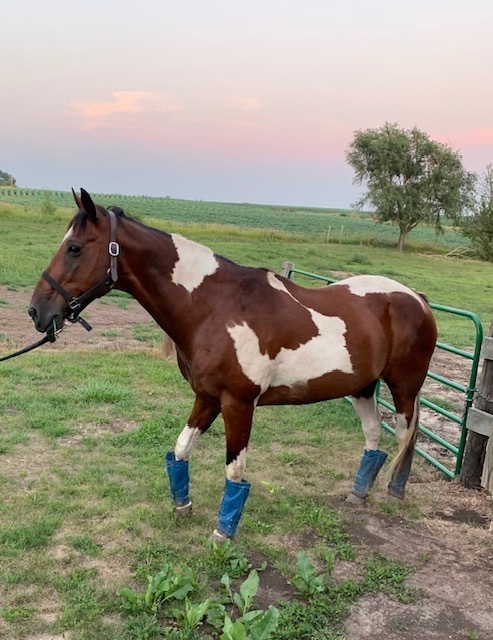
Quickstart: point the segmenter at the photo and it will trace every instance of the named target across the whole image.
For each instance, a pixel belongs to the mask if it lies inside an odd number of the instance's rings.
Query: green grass
[[[0,454],[0,596],[4,604],[1,614],[6,632],[0,638],[23,638],[23,634],[62,633],[69,631],[78,639],[134,638],[151,624],[150,617],[128,617],[122,613],[118,591],[127,586],[144,590],[148,574],[156,573],[165,561],[177,564],[185,559],[199,578],[197,599],[220,595],[219,579],[225,571],[238,576],[248,570],[251,553],[259,553],[288,580],[295,572],[295,553],[280,541],[308,532],[307,545],[320,558],[331,552],[337,561],[355,562],[355,553],[338,515],[327,503],[320,501],[319,482],[328,483],[336,493],[347,484],[362,445],[362,435],[354,415],[342,400],[303,407],[267,407],[258,410],[251,444],[249,477],[254,485],[235,552],[210,554],[203,538],[214,525],[224,483],[224,444],[221,419],[201,441],[191,461],[195,510],[189,521],[173,520],[163,456],[172,447],[192,407],[192,394],[173,363],[148,353],[94,352],[61,353],[42,352],[7,363],[0,370],[0,383],[7,392],[1,395],[2,433],[16,429],[17,438],[9,443],[8,465],[4,463],[6,454]],[[336,598],[326,616],[327,637],[333,637],[353,600],[362,592],[345,586],[324,597],[325,607]],[[116,432],[112,429],[115,420],[124,420],[129,428]],[[48,624],[41,613],[53,605],[54,615]],[[267,454],[271,462],[267,468],[262,462]],[[289,621],[289,608],[280,617]],[[325,452],[331,449],[330,468]],[[22,601],[24,593],[29,593],[29,602]],[[322,612],[322,605],[314,604],[315,610]]]

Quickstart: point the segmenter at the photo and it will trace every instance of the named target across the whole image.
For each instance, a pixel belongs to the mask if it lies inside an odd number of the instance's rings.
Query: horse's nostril
[[[37,312],[35,308],[34,307],[30,307],[28,310],[28,313],[30,317],[34,320],[35,320],[37,316]]]

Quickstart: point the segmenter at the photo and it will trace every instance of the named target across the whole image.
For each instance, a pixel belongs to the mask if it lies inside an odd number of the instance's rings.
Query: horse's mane
[[[105,208],[101,205],[95,205],[99,214],[106,216],[108,211],[112,211],[118,218],[124,218],[136,223],[144,227],[152,229],[135,218],[128,215],[121,207],[114,205],[109,206]],[[84,210],[80,210],[75,214],[68,227],[73,227],[75,232],[80,229],[84,229],[89,218],[88,214]]]
[[[169,238],[171,234],[165,231],[148,225],[136,218],[131,216],[120,207],[115,205],[111,205],[107,207],[103,207],[102,205],[96,205],[99,214],[106,216],[108,215],[108,211],[112,211],[118,218],[133,223],[142,228],[151,232],[163,235]],[[69,225],[73,227],[74,231],[81,229],[84,229],[89,217],[87,213],[82,210],[76,214]],[[238,263],[220,254],[214,253],[217,257],[222,259],[224,262],[229,263],[238,267]],[[266,268],[259,268],[259,270],[268,271]]]

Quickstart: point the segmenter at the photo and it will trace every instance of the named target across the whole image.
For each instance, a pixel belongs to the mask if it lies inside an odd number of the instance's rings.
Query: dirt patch
[[[353,606],[345,625],[348,640],[372,640],[378,638],[391,640],[423,638],[434,640],[477,638],[488,640],[493,639],[493,540],[484,525],[480,535],[461,520],[434,521],[426,519],[422,522],[414,523],[401,519],[391,519],[362,508],[347,508],[340,511],[355,548],[366,547],[395,560],[403,560],[415,567],[407,581],[407,586],[418,588],[423,595],[417,602],[403,603],[385,594],[366,595]],[[473,510],[467,510],[462,514],[469,521]]]
[[[412,602],[401,602],[396,597],[382,593],[363,595],[351,608],[345,623],[345,639],[350,640],[472,640],[493,640],[493,537],[489,531],[489,519],[485,514],[491,512],[491,498],[485,493],[472,493],[455,484],[437,480],[424,490],[433,493],[436,501],[444,510],[430,508],[430,514],[415,522],[399,516],[390,516],[377,512],[374,500],[361,507],[350,505],[337,498],[328,498],[331,505],[338,511],[356,554],[355,562],[336,561],[331,577],[338,583],[349,578],[362,579],[365,558],[374,553],[396,561],[402,561],[412,567],[405,586],[415,590],[417,596]],[[280,572],[269,566],[266,571],[260,573],[260,588],[256,598],[256,606],[263,609],[298,597],[294,588]],[[304,531],[284,542],[292,549],[303,548],[302,541],[308,537],[308,546],[314,546],[309,532]],[[254,566],[260,566],[263,560],[262,555],[252,551],[247,555]],[[412,488],[414,495],[421,490],[419,485]]]
[[[78,323],[66,327],[55,343],[50,343],[40,348],[53,350],[74,349],[80,348],[91,349],[121,350],[142,349],[145,345],[144,341],[136,339],[133,328],[137,325],[157,326],[151,316],[133,299],[107,297],[94,301],[82,315],[94,327],[89,333]],[[6,286],[0,286],[0,342],[2,355],[28,345],[40,339],[41,335],[35,329],[32,321],[27,312],[33,290],[10,291]]]
[[[248,558],[253,568],[257,569],[263,566],[263,562],[267,563],[266,568],[259,572],[260,582],[255,602],[262,609],[267,609],[270,605],[277,606],[279,602],[291,600],[295,598],[296,590],[289,582],[283,574],[272,566],[267,557],[257,550],[251,550],[248,554]]]

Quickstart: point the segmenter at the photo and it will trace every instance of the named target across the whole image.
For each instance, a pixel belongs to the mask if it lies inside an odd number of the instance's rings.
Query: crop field
[[[328,233],[334,243],[360,241],[368,245],[397,242],[397,229],[389,225],[376,225],[370,214],[347,210],[241,204],[181,200],[168,197],[127,196],[115,194],[93,194],[96,201],[106,206],[113,205],[120,205],[132,216],[187,223],[230,225],[241,228],[259,228],[301,234],[312,239],[326,240]],[[28,208],[40,206],[47,195],[54,206],[58,208],[73,208],[73,198],[71,192],[46,191],[6,187],[0,189],[0,201],[21,205]],[[413,231],[411,237],[418,242],[436,243],[437,240],[450,248],[468,246],[469,242],[446,223],[444,227],[445,233],[437,238],[435,230],[427,226],[419,227]]]
[[[83,313],[95,328],[89,335],[78,326],[68,327],[55,344],[0,364],[0,640],[260,640],[408,640],[412,638],[474,640],[493,638],[492,588],[493,550],[490,497],[452,483],[420,458],[415,459],[407,500],[393,503],[387,500],[385,467],[364,508],[345,504],[365,442],[357,418],[345,399],[298,407],[265,407],[257,409],[245,475],[253,486],[234,542],[222,546],[209,543],[224,485],[224,426],[220,418],[197,445],[191,459],[193,514],[189,519],[174,519],[163,458],[181,432],[193,404],[193,394],[179,373],[175,359],[162,356],[162,332],[136,301],[114,291]],[[278,270],[287,259],[303,270],[333,277],[356,273],[384,273],[424,292],[432,301],[477,312],[487,330],[493,316],[493,264],[444,257],[459,241],[452,228],[436,244],[433,230],[423,228],[423,239],[411,234],[407,250],[401,255],[390,246],[385,234],[396,230],[375,224],[369,216],[338,211],[205,203],[102,195],[95,198],[105,205],[118,204],[148,224],[187,236],[240,263]],[[58,246],[73,213],[72,195],[50,192],[56,211],[42,213],[43,195],[26,189],[0,189],[0,355],[38,339],[26,312],[33,287]],[[463,320],[437,316],[441,340],[469,349],[473,333]],[[355,225],[345,236],[326,242],[328,220]],[[394,439],[384,432],[380,445],[392,455],[396,448]]]

